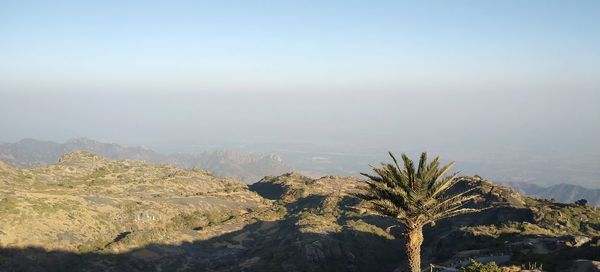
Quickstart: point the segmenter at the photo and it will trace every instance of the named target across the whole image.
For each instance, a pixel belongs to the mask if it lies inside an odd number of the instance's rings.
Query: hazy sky
[[[510,90],[553,89],[598,89],[600,78],[600,1],[256,1],[16,1],[0,0],[0,87],[2,91],[150,91],[303,91],[404,91]]]
[[[268,152],[330,152],[354,154],[344,159],[363,167],[371,162],[356,154],[385,154],[386,150],[416,152],[426,150],[457,160],[472,171],[508,180],[533,180],[537,182],[572,182],[600,188],[600,141],[600,1],[186,1],[0,1],[0,141],[14,142],[26,137],[62,142],[73,137],[86,137],[129,145],[144,145],[163,151],[197,151],[211,147],[242,148]]]

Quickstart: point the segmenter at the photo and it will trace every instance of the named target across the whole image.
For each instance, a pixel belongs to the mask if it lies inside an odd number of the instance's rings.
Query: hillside
[[[233,215],[243,214],[265,206],[265,201],[257,195],[247,190],[246,186],[237,180],[216,178],[204,170],[186,170],[167,165],[154,165],[139,161],[111,161],[86,152],[76,152],[63,155],[59,162],[46,167],[30,169],[16,169],[3,165],[0,169],[0,210],[3,219],[0,225],[0,246],[15,246],[38,245],[48,248],[70,250],[91,250],[109,243],[121,234],[129,236],[144,235],[165,227],[174,228],[185,219],[198,217],[206,223]],[[189,239],[189,235],[163,235],[162,241]]]
[[[221,150],[207,151],[200,153],[188,153],[162,154],[146,148],[138,147],[124,147],[114,143],[105,143],[85,138],[71,139],[63,144],[46,141],[42,141],[31,139],[24,139],[15,143],[0,143],[0,160],[14,167],[34,167],[47,165],[56,161],[62,154],[75,151],[88,151],[107,158],[120,159],[143,160],[156,163],[168,163],[187,168],[197,168],[206,169],[221,177],[233,177],[248,182],[255,182],[267,175],[281,174],[291,170],[278,156],[271,154],[262,154],[228,150]]]
[[[568,203],[572,203],[581,199],[586,199],[590,205],[596,206],[600,206],[600,189],[592,189],[570,184],[561,184],[545,187],[530,183],[514,182],[510,182],[505,184],[519,192],[526,195],[538,198],[547,199],[554,199],[559,202]]]
[[[399,271],[404,264],[402,229],[391,219],[368,213],[361,202],[352,195],[362,183],[358,178],[330,176],[315,179],[294,173],[267,177],[248,187],[237,180],[217,178],[201,170],[187,170],[168,165],[158,165],[129,160],[113,161],[83,151],[63,155],[59,162],[45,167],[19,170],[0,163],[0,265],[0,271],[263,271]],[[600,261],[600,209],[538,200],[523,196],[508,188],[480,179],[465,177],[454,189],[475,188],[480,197],[470,205],[477,207],[491,207],[483,212],[447,219],[425,229],[424,262],[455,268],[470,258],[482,261],[493,260],[506,266],[542,262],[546,271],[587,271],[571,269],[576,259],[588,259],[578,264],[592,265],[592,260]]]

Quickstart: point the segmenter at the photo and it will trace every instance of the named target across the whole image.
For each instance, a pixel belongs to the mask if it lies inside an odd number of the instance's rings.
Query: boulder
[[[569,241],[566,242],[566,245],[572,247],[579,247],[591,241],[592,239],[588,237],[584,236],[573,236],[571,237],[570,237]]]

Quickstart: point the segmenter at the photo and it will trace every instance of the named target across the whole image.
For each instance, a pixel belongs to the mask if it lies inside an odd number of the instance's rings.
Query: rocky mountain
[[[15,143],[0,143],[0,159],[11,166],[20,167],[29,167],[44,166],[56,161],[62,154],[75,151],[88,151],[112,159],[122,159],[143,160],[156,163],[170,163],[182,167],[207,169],[218,176],[237,178],[249,183],[257,181],[267,175],[275,175],[288,172],[292,169],[283,163],[279,156],[272,154],[261,154],[227,150],[217,150],[191,154],[184,153],[170,154],[164,154],[142,147],[124,147],[114,143],[105,143],[85,138],[79,138],[70,140],[62,144],[31,139],[24,139]]]
[[[581,199],[585,199],[588,201],[589,205],[600,206],[600,189],[592,189],[570,184],[560,184],[547,187],[540,186],[535,184],[519,182],[504,183],[519,192],[526,195],[546,199],[554,199],[557,201],[565,203],[572,203]]]
[[[185,224],[189,218],[195,218],[207,224],[233,214],[238,215],[263,207],[267,204],[261,197],[247,190],[246,185],[237,180],[217,178],[203,170],[186,170],[169,165],[154,165],[139,161],[113,161],[82,151],[62,155],[59,162],[45,167],[29,169],[12,168],[4,164],[0,166],[0,209],[3,218],[0,228],[0,246],[15,246],[42,245],[51,249],[84,250],[110,243],[113,238],[126,233],[128,237],[138,235],[162,235],[161,239],[169,240],[169,233],[160,233],[160,228],[168,227],[176,229],[178,224]],[[179,234],[176,239],[182,239],[187,235]]]
[[[0,271],[334,271],[402,271],[405,262],[403,230],[394,220],[367,212],[361,201],[353,196],[362,181],[353,177],[329,176],[315,179],[294,173],[267,177],[249,187],[237,180],[217,178],[202,170],[187,170],[168,165],[160,165],[128,160],[113,161],[83,151],[63,155],[59,162],[48,166],[22,170],[0,163]],[[515,271],[525,271],[519,267],[534,262],[543,265],[543,271],[584,271],[600,260],[600,209],[526,197],[508,188],[482,179],[463,177],[453,190],[474,188],[479,197],[468,205],[488,208],[481,212],[447,219],[425,228],[424,263],[455,269],[474,259],[483,262],[494,261]]]

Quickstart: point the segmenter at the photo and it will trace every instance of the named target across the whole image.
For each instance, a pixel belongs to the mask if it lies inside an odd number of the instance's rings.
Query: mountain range
[[[249,184],[260,180],[266,176],[274,176],[289,172],[293,170],[302,173],[315,173],[326,172],[325,168],[315,172],[315,168],[301,163],[307,159],[295,160],[293,166],[287,165],[277,154],[266,154],[227,150],[215,150],[198,153],[181,153],[163,154],[144,147],[126,147],[113,143],[107,143],[85,138],[76,138],[61,144],[53,142],[30,139],[24,139],[14,143],[0,143],[0,160],[14,167],[35,167],[48,165],[57,161],[62,154],[75,151],[88,151],[110,159],[122,159],[143,160],[155,163],[167,163],[186,168],[198,168],[208,170],[216,176],[237,178]],[[545,199],[554,199],[560,202],[569,203],[582,199],[586,199],[590,205],[600,206],[600,189],[592,189],[570,184],[560,184],[547,187],[525,182],[502,182],[506,185],[525,195]]]
[[[522,194],[543,199],[554,199],[557,201],[565,203],[572,203],[578,200],[583,199],[587,200],[590,205],[600,206],[600,189],[593,189],[571,184],[560,184],[546,187],[530,183],[520,182],[506,182],[504,183]]]
[[[143,160],[156,163],[168,163],[187,168],[196,168],[207,169],[217,176],[238,178],[248,183],[257,181],[268,175],[276,175],[291,171],[291,167],[287,166],[278,155],[270,154],[263,154],[229,150],[216,150],[197,153],[184,153],[164,154],[142,147],[126,147],[113,143],[107,143],[85,138],[77,138],[61,143],[31,139],[24,139],[14,143],[0,143],[0,160],[12,166],[19,167],[31,167],[44,166],[56,162],[60,156],[66,153],[76,151],[88,151],[112,159],[122,159]]]
[[[267,177],[249,186],[235,179],[216,177],[201,169],[185,169],[166,164],[156,164],[134,160],[111,160],[88,152],[78,151],[65,154],[55,163],[41,167],[19,168],[0,163],[0,271],[399,271],[406,266],[403,229],[394,219],[370,213],[361,200],[354,196],[363,182],[355,177],[333,176],[314,178],[295,173]],[[424,229],[425,242],[422,249],[423,262],[455,271],[472,260],[483,262],[494,261],[510,271],[545,271],[598,271],[600,263],[600,209],[526,197],[509,188],[480,178],[462,177],[454,190],[470,190],[479,196],[467,204],[471,208],[487,208],[477,214],[467,214],[442,220]],[[538,263],[535,270],[521,268],[531,263]]]

